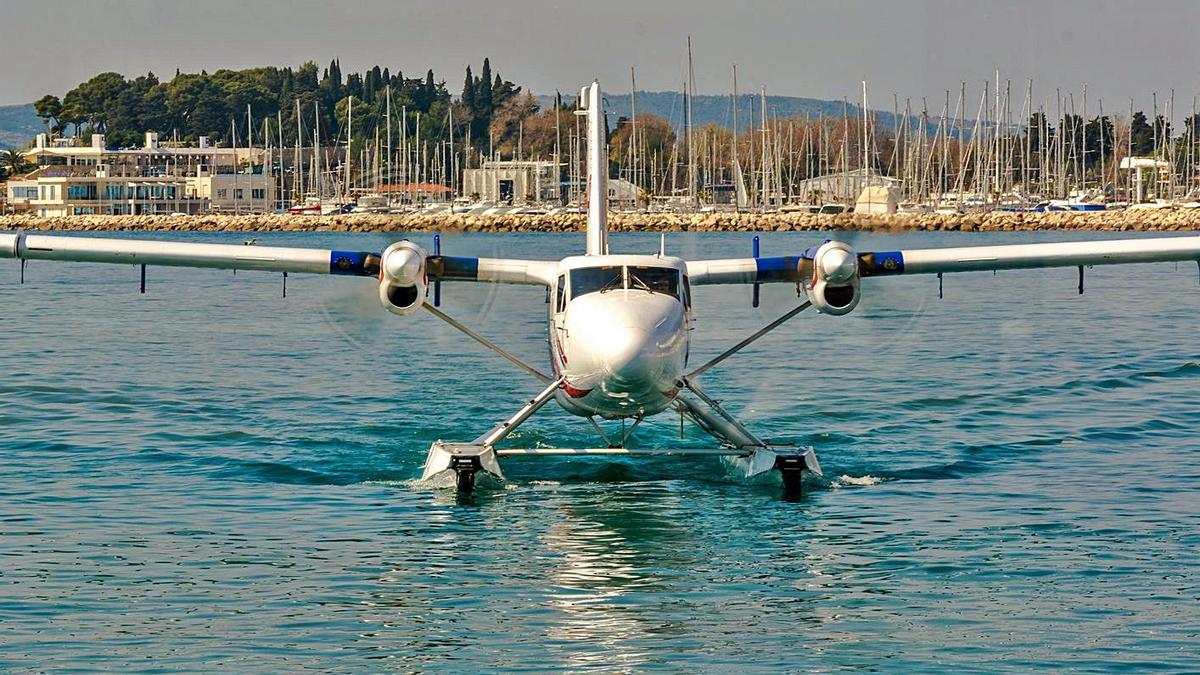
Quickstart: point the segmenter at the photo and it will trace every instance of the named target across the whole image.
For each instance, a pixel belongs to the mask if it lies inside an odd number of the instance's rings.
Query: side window
[[[559,275],[557,282],[556,299],[555,312],[560,313],[564,311],[566,306],[566,275]]]
[[[683,289],[684,293],[683,297],[685,308],[690,310],[692,305],[691,298],[690,284],[689,283],[688,277],[685,273],[682,278]]]

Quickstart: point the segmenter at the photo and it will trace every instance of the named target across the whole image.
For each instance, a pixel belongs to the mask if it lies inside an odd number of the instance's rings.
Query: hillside
[[[773,96],[767,95],[768,115],[781,117],[810,115],[815,118],[820,116],[841,117],[847,112],[854,119],[860,115],[860,108],[852,103],[844,106],[843,102],[788,96]],[[680,92],[639,92],[637,96],[638,112],[654,114],[667,120],[677,128],[682,128],[684,121],[684,99]],[[727,128],[732,126],[731,96],[697,95],[693,99],[694,126],[698,128],[711,123]],[[758,124],[761,119],[761,96],[753,94],[741,94],[738,98],[738,125],[742,130]],[[605,93],[606,110],[618,116],[631,116],[631,96],[626,94]],[[893,113],[876,111],[881,125],[894,127]],[[537,96],[539,103],[543,108],[552,108],[554,96]],[[564,93],[564,103],[568,105],[574,100]]]
[[[17,148],[27,146],[36,134],[44,130],[42,120],[36,116],[32,104],[0,106],[0,148]],[[859,108],[851,103],[844,109],[842,102],[789,96],[767,96],[768,113],[781,117],[809,115],[813,117],[825,116],[840,117],[846,109],[853,118],[859,115]],[[678,92],[637,92],[638,113],[652,113],[670,121],[676,128],[683,128],[683,95]],[[732,110],[729,96],[697,95],[692,102],[695,127],[701,127],[711,122],[729,129],[732,123]],[[761,119],[761,98],[757,95],[745,94],[739,96],[738,120],[740,128],[745,129]],[[629,94],[610,94],[605,96],[607,110],[618,116],[629,116],[631,112],[631,98]],[[894,127],[892,112],[877,111],[881,124]],[[553,106],[554,96],[543,95],[536,97],[543,108],[548,109]]]
[[[37,117],[32,104],[0,106],[0,148],[22,148],[28,145],[36,134],[44,131],[44,125],[41,119]]]

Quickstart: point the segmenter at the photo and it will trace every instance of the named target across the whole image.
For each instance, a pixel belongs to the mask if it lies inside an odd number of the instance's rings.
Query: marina
[[[637,91],[637,68],[630,68],[627,113],[606,115],[610,207],[616,213],[900,214],[1200,209],[1200,121],[1195,98],[1152,92],[1148,111],[1138,109],[1132,97],[1118,113],[1089,91],[1087,83],[1043,92],[1032,78],[1015,84],[996,70],[993,80],[961,85],[935,104],[890,93],[891,111],[872,106],[868,82],[863,80],[854,101],[843,97],[839,111],[780,115],[790,99],[738,92],[738,66],[731,66],[728,95],[696,94],[690,38],[684,87],[675,93]],[[577,212],[585,207],[585,140],[576,96],[535,97],[504,79],[471,75],[457,96],[432,77],[409,79],[378,68],[344,77],[336,60],[318,76],[316,65],[239,73],[243,86],[284,85],[317,87],[322,100],[309,103],[267,95],[224,118],[225,131],[195,132],[184,118],[149,131],[115,131],[124,144],[114,144],[97,122],[70,135],[58,97],[44,96],[38,113],[56,124],[20,152],[25,171],[9,176],[0,211],[45,216],[287,213],[292,215]],[[663,116],[638,110],[638,96],[672,101]],[[698,125],[692,110],[695,98],[701,98],[708,120]],[[118,85],[135,90],[151,86],[140,78]],[[96,86],[91,80],[65,96]]]

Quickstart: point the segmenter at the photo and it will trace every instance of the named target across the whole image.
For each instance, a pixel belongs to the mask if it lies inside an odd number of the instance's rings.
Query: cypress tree
[[[462,93],[460,99],[468,114],[473,118],[475,114],[475,82],[472,73],[471,67],[468,65],[466,69],[466,74]]]
[[[482,117],[488,120],[492,117],[494,110],[492,78],[490,63],[488,58],[485,58],[482,67],[479,86],[476,92],[476,99],[477,105]]]
[[[435,100],[436,93],[436,89],[434,81],[434,75],[431,68],[427,73],[424,85],[424,92],[425,112],[428,112]]]

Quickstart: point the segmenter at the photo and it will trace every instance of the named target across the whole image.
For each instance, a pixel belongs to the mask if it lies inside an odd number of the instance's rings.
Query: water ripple
[[[274,275],[157,269],[152,294],[130,294],[127,274],[100,266],[58,267],[46,263],[27,285],[2,284],[0,340],[0,670],[11,671],[332,671],[830,671],[1189,670],[1198,635],[1195,607],[1200,594],[1200,458],[1196,444],[1200,365],[1194,334],[1198,294],[1161,292],[1195,280],[1158,264],[1093,274],[1096,293],[1080,298],[1053,271],[960,276],[943,302],[927,279],[901,278],[869,286],[861,310],[847,317],[806,316],[705,375],[705,386],[764,436],[816,448],[826,472],[800,503],[781,500],[777,476],[746,482],[715,458],[506,459],[507,482],[486,481],[469,497],[415,480],[433,440],[470,440],[536,392],[537,384],[424,316],[400,321],[362,301],[374,291],[355,280],[295,277],[283,301]],[[446,310],[534,363],[545,359],[542,294],[532,288],[443,288]],[[720,352],[795,303],[794,288],[763,288],[763,308],[754,310],[745,287],[697,287],[695,361]],[[464,255],[559,256],[579,249],[579,235],[447,235],[443,245]],[[546,410],[510,440],[531,446],[595,444],[588,428],[560,411]],[[636,440],[654,446],[708,443],[697,430],[665,415],[640,427]],[[670,249],[701,258],[749,247],[742,235],[672,235]],[[379,246],[375,234],[263,234],[271,243],[357,249]],[[889,250],[958,243],[953,234],[858,235],[857,246]],[[812,238],[780,232],[763,236],[768,250],[802,250]],[[657,251],[656,235],[618,236],[621,250]],[[977,235],[978,244],[1037,240],[1042,234]],[[236,234],[143,234],[240,243]]]

